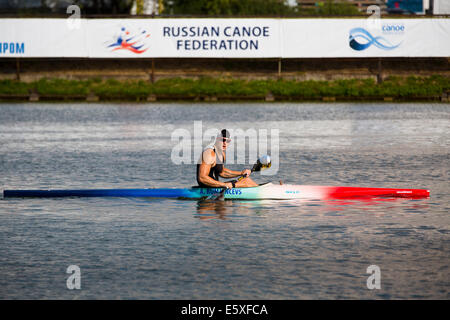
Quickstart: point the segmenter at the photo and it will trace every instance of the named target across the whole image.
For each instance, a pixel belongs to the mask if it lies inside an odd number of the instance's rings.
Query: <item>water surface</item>
[[[275,176],[253,175],[257,182],[282,180],[286,183],[431,189],[431,198],[418,200],[401,199],[332,201],[244,201],[204,202],[161,199],[106,198],[34,199],[0,199],[0,299],[370,299],[449,299],[450,201],[449,196],[450,104],[368,104],[350,103],[328,104],[189,104],[0,104],[0,189],[185,187],[195,184],[195,165],[174,165],[170,159],[174,145],[170,135],[178,128],[193,132],[194,121],[202,121],[203,129],[214,128],[279,130],[279,169]],[[375,264],[381,269],[381,290],[367,290],[367,268]],[[78,265],[81,270],[81,290],[67,290],[68,265]],[[230,164],[231,169],[242,169],[244,165]]]

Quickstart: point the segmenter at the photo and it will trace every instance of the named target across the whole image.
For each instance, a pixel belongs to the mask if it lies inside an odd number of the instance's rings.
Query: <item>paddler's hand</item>
[[[233,187],[232,183],[230,182],[226,182],[224,183],[224,187],[226,187],[228,189],[232,189]]]
[[[243,177],[247,177],[250,176],[251,172],[251,170],[247,169],[243,169],[245,170],[242,170],[241,174]]]

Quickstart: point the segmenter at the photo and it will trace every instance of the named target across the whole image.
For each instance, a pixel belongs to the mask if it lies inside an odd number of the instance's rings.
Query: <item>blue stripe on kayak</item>
[[[189,189],[172,189],[166,188],[168,189],[97,189],[75,190],[4,190],[4,197],[160,197],[171,198],[184,197],[187,193],[190,195],[196,195],[186,191]]]
[[[6,198],[9,197],[37,197],[42,198],[65,197],[150,197],[173,198],[201,198],[207,196],[216,194],[223,189],[217,188],[199,188],[185,189],[163,188],[153,189],[85,189],[63,190],[4,190],[3,196]]]

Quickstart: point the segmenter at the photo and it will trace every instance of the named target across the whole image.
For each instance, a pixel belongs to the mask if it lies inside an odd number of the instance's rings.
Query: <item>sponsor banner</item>
[[[0,57],[74,57],[97,58],[237,58],[293,58],[386,57],[450,57],[450,19],[202,19],[80,19],[80,24],[74,27],[72,19],[0,19]]]
[[[101,57],[225,57],[231,58],[254,57],[279,57],[280,51],[279,21],[272,19],[136,19],[110,19],[106,20],[89,20],[88,47],[89,45],[90,56]]]
[[[67,19],[0,19],[0,57],[89,57],[89,51],[86,42],[86,32],[88,31],[87,20],[81,19],[79,29],[71,29]]]
[[[450,39],[450,19],[319,19],[304,19],[300,21],[290,20],[283,20],[282,25],[283,42],[284,44],[282,57],[286,58],[307,57],[446,57],[450,56],[450,42],[443,39]]]

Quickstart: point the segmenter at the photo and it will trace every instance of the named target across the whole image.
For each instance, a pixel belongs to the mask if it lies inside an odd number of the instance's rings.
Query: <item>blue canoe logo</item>
[[[352,49],[359,51],[365,50],[366,49],[373,45],[383,50],[392,50],[398,47],[401,44],[393,45],[388,41],[384,38],[380,36],[374,37],[373,35],[363,28],[354,28],[350,30],[349,40],[349,44]],[[364,41],[361,43],[360,41]]]

